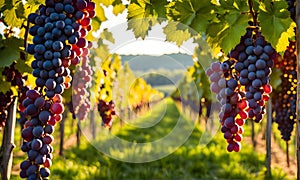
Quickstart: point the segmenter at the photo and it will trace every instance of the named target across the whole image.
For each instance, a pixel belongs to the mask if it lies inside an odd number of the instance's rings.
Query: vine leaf
[[[128,30],[132,30],[134,33],[136,38],[142,37],[140,38],[144,39],[148,35],[148,31],[152,29],[150,28],[155,25],[157,22],[157,18],[161,18],[166,17],[166,10],[167,0],[158,1],[150,0],[138,0],[136,1],[131,3],[128,7],[128,13],[127,17],[128,21]]]
[[[21,13],[24,13],[25,10],[23,5],[22,2],[23,1],[11,1],[5,0],[4,4],[0,4],[1,7],[0,12],[3,12],[3,17],[4,21],[8,26],[17,27],[21,27],[22,24],[24,19],[24,15]]]
[[[109,50],[108,45],[104,44],[102,39],[100,38],[97,43],[98,45],[97,49],[96,47],[95,50],[95,56],[100,58],[100,60],[104,61],[109,55]],[[100,66],[96,64],[95,66]]]
[[[32,61],[25,61],[20,59],[19,58],[17,62],[14,66],[14,68],[20,72],[21,74],[28,73],[32,73],[32,69],[29,63]]]
[[[112,33],[107,30],[109,29],[104,29],[104,30],[100,35],[100,37],[104,40],[106,40],[112,43],[115,43],[115,40]]]
[[[143,18],[140,18],[136,19],[132,19],[129,21],[128,22],[128,30],[132,30],[133,31],[136,38],[142,37],[140,38],[144,39],[148,35],[148,31],[151,30],[151,22],[156,22],[155,19]]]
[[[240,39],[240,38],[245,32],[248,25],[248,15],[244,14],[240,14],[239,12],[233,12],[235,13],[228,14],[225,16],[223,16],[224,20],[218,23],[213,23],[209,25],[207,30],[208,38],[208,43],[210,44],[214,51],[216,53],[220,52],[221,48],[226,55],[235,45],[239,43]]]
[[[10,37],[12,38],[9,38],[2,40],[3,47],[0,50],[0,58],[1,60],[0,67],[2,67],[11,65],[13,61],[19,59],[20,53],[20,47],[22,46],[23,40],[24,39],[18,39],[14,37]]]
[[[271,76],[270,80],[270,84],[271,84],[273,89],[277,89],[281,84],[282,82],[281,77],[280,77],[282,73],[280,69],[276,68],[274,68],[273,67]]]
[[[177,26],[181,24],[179,22],[169,21],[167,25],[163,28],[163,31],[166,35],[166,40],[171,42],[175,42],[177,46],[181,46],[182,45],[184,41],[188,40],[191,36],[191,35],[188,28],[177,28],[179,27]]]
[[[260,6],[260,12],[258,17],[261,25],[262,33],[268,42],[270,42],[272,46],[276,49],[277,52],[284,52],[289,43],[288,39],[294,36],[294,33],[291,32],[295,25],[290,17],[290,15],[288,11],[287,10],[287,3],[284,1],[276,1],[272,2],[266,1],[265,3],[261,3]]]
[[[200,4],[198,0],[186,0],[188,1],[177,0],[172,5],[172,7],[170,7],[170,11],[168,15],[172,17],[174,20],[179,21],[189,26],[198,32],[205,32],[207,27],[209,23],[214,17],[211,13],[213,8],[213,5],[210,0],[202,0]]]
[[[115,0],[113,3],[113,12],[116,16],[121,13],[126,9],[126,7],[123,3],[122,5],[122,1],[120,0]]]
[[[113,4],[115,0],[101,0],[100,2],[105,6],[107,7]],[[96,12],[97,12],[97,11],[96,10]]]
[[[98,19],[102,22],[107,20],[106,15],[105,17],[105,13],[103,7],[99,4],[97,4],[96,7],[95,12],[96,10],[96,18],[100,18]]]
[[[207,37],[207,41],[212,48],[215,54],[218,54],[222,48],[222,51],[226,54],[239,43],[241,37],[245,32],[248,25],[248,20],[250,19],[250,15],[246,13],[242,13],[248,11],[247,2],[243,0],[219,0],[220,5],[218,5],[215,9],[217,16],[213,20],[208,26],[206,31]]]
[[[1,81],[0,79],[1,86],[0,87],[0,92],[1,92],[5,93],[11,89],[11,85],[10,82],[5,81]]]

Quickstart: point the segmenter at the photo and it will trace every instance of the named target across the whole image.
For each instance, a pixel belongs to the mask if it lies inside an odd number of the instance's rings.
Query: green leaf
[[[11,89],[11,83],[6,81],[0,81],[1,85],[0,88],[0,92],[1,92],[5,93]]]
[[[235,13],[237,14],[231,14],[227,16],[229,24],[227,28],[225,28],[225,30],[220,33],[220,37],[223,38],[219,40],[221,41],[220,45],[225,54],[226,54],[239,43],[240,39],[241,36],[244,35],[246,27],[248,26],[248,16],[239,14],[240,13]]]
[[[103,39],[99,39],[97,44],[99,45],[98,47],[94,49],[95,55],[95,57],[99,57],[102,61],[106,59],[109,55],[109,50],[108,45],[104,44],[102,40]],[[96,66],[98,66],[97,63]]]
[[[224,20],[218,23],[214,23],[209,26],[208,29],[207,33],[209,37],[208,42],[212,47],[213,48],[215,53],[219,52],[220,47],[224,52],[226,54],[239,43],[240,39],[241,36],[245,33],[249,18],[247,14],[241,14],[241,13],[237,11],[230,14],[223,16]]]
[[[212,13],[213,5],[210,0],[202,0],[200,4],[198,0],[188,0],[184,1],[180,0],[176,0],[172,7],[170,7],[170,11],[168,14],[170,17],[177,21],[179,21],[189,26],[194,29],[198,32],[205,32],[207,27],[209,23],[214,17]]]
[[[38,5],[42,4],[46,2],[43,0],[28,0],[27,3],[28,5],[33,6],[40,6]]]
[[[19,6],[23,6],[22,1],[8,1],[6,0],[5,3],[5,4],[0,10],[2,12],[3,12],[4,21],[8,26],[17,27],[21,27],[22,24],[25,19],[24,18],[24,14],[23,16],[19,13],[24,13],[24,6],[23,8]],[[22,12],[19,12],[20,11]]]
[[[189,39],[190,39],[191,35],[189,32],[189,30],[188,28],[184,29],[186,30],[178,29],[178,22],[170,21],[169,21],[167,25],[163,28],[163,32],[166,34],[166,40],[171,42],[175,42],[177,46],[181,46],[183,43],[185,41]]]
[[[27,62],[26,64],[26,61],[19,59],[18,59],[17,63],[14,65],[15,69],[19,71],[21,74],[28,73],[32,73],[33,69],[31,67]]]
[[[128,29],[133,31],[135,35],[136,39],[137,38],[141,37],[143,39],[145,38],[152,26],[153,26],[158,22],[157,18],[160,17],[165,17],[166,9],[165,5],[168,3],[166,0],[159,1],[155,0],[138,0],[134,2],[136,3],[131,3],[128,7],[128,12],[127,19],[131,21],[128,21]]]
[[[148,32],[151,28],[150,24],[155,24],[155,19],[143,18],[135,18],[128,21],[128,30],[132,30],[133,31],[136,38],[142,37],[140,38],[144,39],[148,34]],[[154,23],[150,23],[153,22],[154,22]]]
[[[16,10],[16,14],[17,18],[21,19],[25,19],[26,17],[25,16],[25,12],[24,5],[22,3],[18,3]]]
[[[21,47],[23,43],[23,39],[18,39],[14,37],[10,37],[12,38],[9,38],[2,40],[3,46],[0,50],[0,57],[1,61],[0,63],[0,67],[8,66],[12,64],[13,61],[19,59],[20,55],[20,47]]]
[[[275,50],[279,52],[284,51],[286,46],[288,45],[288,39],[294,36],[294,33],[291,33],[291,28],[295,27],[287,9],[287,3],[284,1],[275,1],[271,3],[261,3],[260,8],[259,16],[258,17],[260,22],[262,33],[267,41],[270,42],[273,47],[277,49]]]
[[[282,77],[280,77],[282,73],[280,69],[276,68],[274,68],[273,67],[272,72],[270,79],[270,83],[273,89],[277,89],[281,84],[282,83],[281,78]]]
[[[101,38],[109,41],[112,43],[116,42],[115,41],[115,40],[112,33],[107,30],[109,29],[104,29],[104,30],[100,35]]]

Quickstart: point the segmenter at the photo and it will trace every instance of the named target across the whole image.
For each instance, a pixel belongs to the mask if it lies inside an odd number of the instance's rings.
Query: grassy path
[[[65,158],[54,156],[54,162],[51,174],[51,179],[85,179],[90,180],[95,179],[132,180],[151,179],[174,180],[211,179],[266,179],[264,175],[265,171],[265,155],[258,153],[252,149],[251,145],[244,144],[240,153],[230,153],[226,152],[226,143],[219,131],[205,147],[199,145],[199,141],[204,131],[199,127],[195,127],[186,142],[174,152],[165,157],[155,161],[146,163],[129,163],[116,160],[108,157],[100,152],[83,137],[80,148],[75,147],[67,150]],[[114,135],[124,140],[147,143],[155,141],[168,134],[170,134],[177,125],[183,128],[187,127],[191,124],[191,120],[183,118],[181,124],[178,124],[178,119],[181,114],[174,103],[171,99],[167,99],[156,105],[148,114],[140,117],[129,125],[125,125],[122,129],[115,128]],[[280,169],[273,169],[273,173],[274,179],[285,179],[285,176]],[[119,156],[125,156],[134,153],[130,149],[123,149]],[[178,138],[183,134],[177,134]],[[139,152],[142,154],[148,152]]]

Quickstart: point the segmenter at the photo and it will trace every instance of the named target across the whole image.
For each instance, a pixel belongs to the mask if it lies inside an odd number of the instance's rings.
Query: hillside
[[[172,70],[176,70],[180,69],[184,70],[188,67],[193,65],[192,57],[190,55],[184,54],[170,54],[166,55],[159,56],[139,55],[122,55],[122,63],[128,62],[130,66],[130,68],[134,71],[144,71],[162,69]]]

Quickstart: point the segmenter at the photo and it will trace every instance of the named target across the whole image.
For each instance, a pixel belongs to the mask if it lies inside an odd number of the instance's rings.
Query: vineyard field
[[[221,133],[217,133],[206,147],[201,147],[198,143],[203,132],[203,128],[197,126],[185,144],[168,156],[157,161],[146,163],[138,164],[122,162],[108,157],[101,153],[87,141],[83,135],[80,148],[69,146],[65,151],[65,157],[55,156],[55,163],[52,167],[51,179],[111,179],[115,180],[120,179],[180,179],[263,179],[265,168],[264,166],[265,162],[264,155],[256,151],[253,151],[251,144],[244,144],[240,153],[234,154],[222,151],[226,146]],[[168,98],[156,105],[152,110],[158,116],[164,112],[164,105],[168,105],[167,106],[164,118],[154,127],[143,130],[143,133],[132,128],[132,126],[127,125],[121,128],[121,132],[117,127],[112,133],[127,140],[133,139],[148,142],[152,141],[164,134],[171,131],[173,126],[177,123],[172,119],[176,119],[181,112],[174,102]],[[278,167],[273,167],[273,179],[285,179],[290,177]],[[72,130],[69,122],[66,126],[66,144],[75,144],[76,138],[70,135]],[[150,117],[151,111],[139,117],[136,121],[141,123],[152,121],[156,118]],[[20,160],[17,153],[14,159],[14,167],[16,168]],[[17,174],[13,174],[12,179],[20,179]],[[246,129],[245,134],[250,135],[250,129]],[[54,137],[58,137],[58,132],[56,132]],[[53,146],[58,149],[58,143]],[[185,120],[191,121],[189,118]]]

